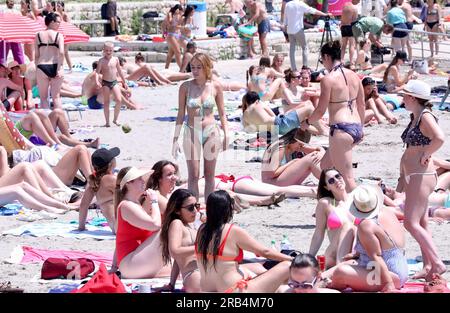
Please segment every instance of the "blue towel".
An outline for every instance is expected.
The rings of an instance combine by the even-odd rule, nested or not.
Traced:
[[[17,215],[23,207],[21,204],[15,203],[11,203],[13,204],[7,204],[2,207],[0,207],[0,216],[6,216]]]

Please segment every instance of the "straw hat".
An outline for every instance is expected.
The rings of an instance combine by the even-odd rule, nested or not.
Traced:
[[[412,96],[418,98],[426,100],[430,100],[432,99],[431,94],[431,87],[426,83],[419,80],[411,80],[404,86],[402,94],[407,94]]]
[[[375,185],[360,185],[353,190],[352,195],[353,201],[350,206],[349,210],[351,214],[357,218],[362,219],[370,219],[379,215],[379,211],[383,204],[384,198],[381,188]]]
[[[8,68],[10,71],[15,67],[19,67],[22,74],[23,73],[26,71],[26,65],[24,64],[20,64],[16,61],[11,61],[13,62],[8,63]]]
[[[127,173],[122,179],[120,185],[120,189],[124,189],[123,188],[125,185],[127,183],[138,178],[146,175],[149,174],[151,175],[154,171],[153,170],[147,171],[149,170],[141,170],[134,167],[131,167],[129,171]]]

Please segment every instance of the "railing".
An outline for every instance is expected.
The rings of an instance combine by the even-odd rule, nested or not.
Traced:
[[[415,29],[410,30],[408,29],[394,28],[394,30],[406,32],[411,33],[414,35],[417,35],[412,38],[410,36],[410,40],[418,39],[420,41],[421,47],[421,54],[422,58],[426,58],[424,56],[424,51],[431,51],[428,49],[424,48],[424,41],[425,43],[424,36],[426,39],[428,35],[439,36],[448,36],[448,34],[446,33],[426,32],[428,31],[413,30]],[[439,45],[450,46],[450,43],[446,43],[441,41],[440,40]],[[448,51],[444,51],[440,50],[440,53],[449,54],[450,54],[450,50]],[[427,43],[430,40],[426,40]]]

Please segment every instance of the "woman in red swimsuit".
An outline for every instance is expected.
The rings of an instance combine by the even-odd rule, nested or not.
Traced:
[[[145,190],[145,183],[143,176],[150,173],[132,167],[125,167],[117,175],[114,203],[115,207],[115,214],[117,223],[116,228],[116,252],[118,268],[121,273],[123,278],[152,278],[158,276],[158,272],[162,275],[163,264],[159,231],[161,227],[161,213],[158,204],[157,195],[153,190],[149,189]]]
[[[206,206],[207,221],[199,228],[195,244],[195,252],[201,277],[200,286],[203,292],[275,292],[281,284],[286,283],[289,277],[289,268],[292,257],[263,246],[254,239],[243,229],[236,225],[230,223],[233,215],[233,205],[230,197],[226,191],[214,191],[208,198]],[[258,272],[262,274],[253,278],[245,266],[239,264],[243,259],[243,250],[251,251],[255,254],[272,260],[281,261],[280,263],[268,271],[263,270],[261,266],[252,268],[253,273]]]

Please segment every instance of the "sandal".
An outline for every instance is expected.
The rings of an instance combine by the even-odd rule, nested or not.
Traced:
[[[436,273],[432,275],[432,280],[428,282],[425,283],[424,288],[424,292],[427,293],[450,293],[450,289],[448,289],[447,285],[447,281],[439,274]]]
[[[24,289],[15,287],[12,287],[11,283],[9,280],[8,282],[4,282],[0,283],[0,293],[23,293],[24,291]]]
[[[271,197],[271,198],[273,202],[272,204],[278,207],[279,207],[279,203],[280,203],[286,199],[286,195],[283,193],[278,195],[274,194]]]

